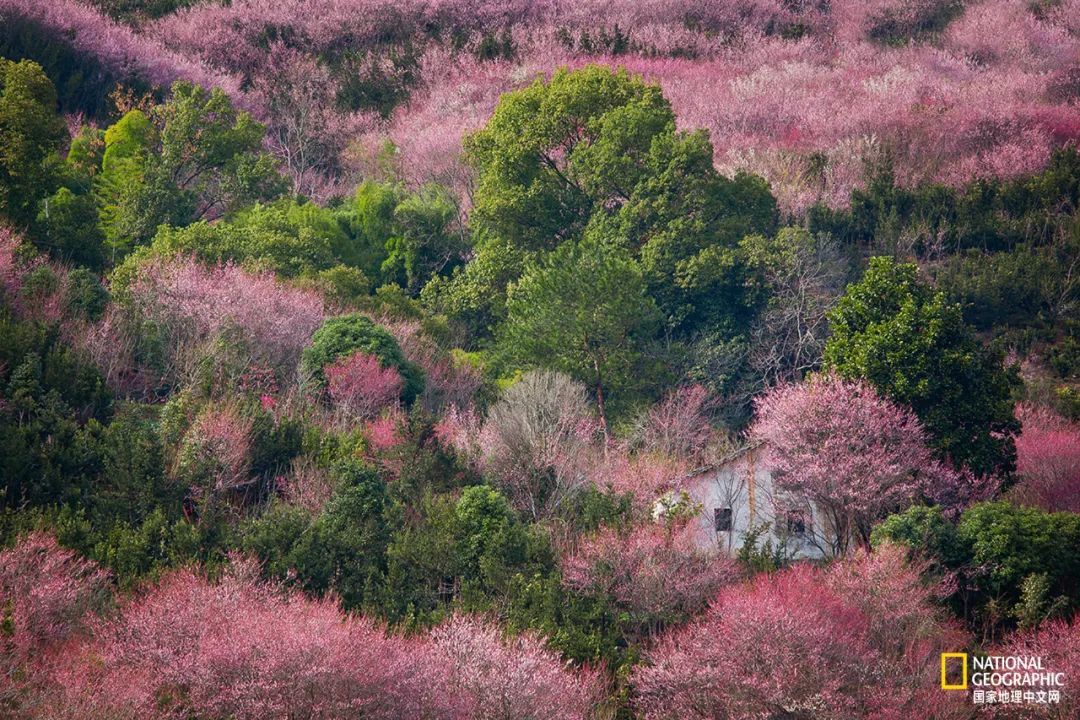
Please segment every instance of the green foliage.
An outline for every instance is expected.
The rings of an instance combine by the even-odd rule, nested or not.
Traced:
[[[655,377],[655,372],[643,372],[649,360],[645,351],[660,323],[655,305],[647,293],[641,270],[624,249],[609,243],[587,239],[580,242],[568,242],[549,254],[542,263],[532,265],[509,291],[507,319],[499,333],[499,343],[511,357],[528,365],[562,370],[594,390],[603,414],[606,394],[614,394],[622,403],[645,390],[642,378]]]
[[[1067,241],[1041,246],[1020,243],[1014,250],[989,253],[972,250],[948,258],[936,274],[937,283],[947,295],[962,306],[965,320],[981,331],[989,330],[1007,334],[1009,340],[1017,340],[1023,330],[1033,330],[1051,342],[1067,325],[1071,309],[1080,295],[1080,290],[1068,271],[1080,261],[1080,217],[1073,237]]]
[[[532,630],[540,632],[547,638],[550,645],[572,661],[597,665],[601,663],[617,674],[621,674],[638,661],[639,647],[628,643],[623,632],[625,620],[609,600],[602,597],[584,597],[566,590],[558,573],[544,574],[537,573],[530,575],[519,575],[515,577],[509,591],[506,623],[511,631]]]
[[[0,505],[7,507],[59,503],[80,498],[88,474],[98,463],[98,433],[112,410],[112,398],[98,372],[86,364],[60,340],[58,329],[14,321],[0,309],[0,480]]]
[[[866,188],[853,191],[849,209],[835,211],[821,206],[812,208],[806,221],[811,232],[828,232],[842,242],[868,247],[875,246],[888,253],[913,251],[918,254],[974,248],[992,252],[1009,249],[1022,242],[1047,243],[1059,232],[1059,220],[1069,221],[1068,214],[1061,215],[1061,208],[1076,208],[1080,202],[1080,153],[1072,146],[1056,151],[1046,169],[1039,173],[1004,181],[978,180],[960,190],[937,185],[920,185],[910,188],[898,187],[886,162]]]
[[[507,287],[519,276],[526,264],[536,254],[522,251],[506,240],[482,234],[475,239],[473,258],[464,266],[456,268],[450,278],[435,277],[425,286],[421,294],[421,300],[431,311],[445,315],[469,338],[478,340],[490,338],[498,325],[506,316]]]
[[[273,227],[267,222],[256,225],[241,225],[225,222],[210,224],[204,220],[182,228],[162,227],[155,235],[152,248],[164,252],[189,252],[210,263],[231,261],[269,268],[285,276],[295,276],[307,271],[331,267],[332,259],[326,239],[288,226]]]
[[[388,551],[388,572],[382,611],[391,620],[412,623],[426,623],[438,620],[451,606],[473,611],[489,610],[493,603],[502,601],[520,577],[550,571],[554,559],[545,538],[519,521],[506,500],[497,490],[483,485],[466,487],[458,498],[451,494],[428,495],[415,507],[420,509],[420,521],[408,522],[396,532]]]
[[[300,367],[302,376],[320,388],[325,381],[322,368],[338,359],[360,351],[376,356],[382,366],[395,368],[403,379],[402,400],[409,404],[423,391],[424,377],[421,368],[406,360],[394,337],[384,328],[375,324],[363,314],[355,313],[329,318],[313,335],[310,345],[303,351]]]
[[[772,233],[776,224],[777,207],[764,179],[743,173],[729,180],[713,170],[713,148],[705,133],[659,135],[652,143],[644,175],[618,215],[618,233],[638,250],[651,292],[665,313],[668,325],[688,334],[703,328],[745,322],[753,300],[744,293],[745,271],[738,244],[745,235]]]
[[[455,225],[459,212],[456,203],[447,191],[436,185],[427,185],[415,194],[405,195],[394,209],[392,234],[385,242],[387,255],[380,268],[384,282],[394,282],[406,289],[412,295],[416,295],[430,278],[449,274],[461,261],[466,247]]]
[[[13,62],[0,57],[0,218],[24,228],[36,218],[38,200],[50,193],[55,181],[53,172],[47,161],[58,149],[66,134],[63,122],[56,112],[56,91],[39,65],[28,60]]]
[[[888,543],[905,545],[922,557],[936,560],[945,568],[959,567],[966,560],[965,551],[958,538],[955,525],[945,518],[940,507],[914,506],[905,512],[892,515],[874,528],[871,534],[871,544],[875,547]]]
[[[161,224],[183,226],[199,220],[233,212],[255,201],[272,198],[284,191],[285,180],[276,172],[272,158],[261,150],[264,128],[244,112],[237,112],[221,89],[210,91],[182,82],[176,82],[169,102],[154,107],[149,116],[138,110],[132,110],[106,131],[101,171],[94,180],[102,227],[114,261],[152,238]]]
[[[991,634],[1001,625],[1016,621],[1025,626],[1035,625],[1051,615],[1068,613],[1080,606],[1080,558],[1075,551],[1080,545],[1080,515],[1069,513],[1049,513],[1036,508],[1019,507],[1006,502],[988,502],[974,505],[964,511],[956,524],[945,519],[938,508],[914,507],[902,514],[891,516],[874,530],[871,540],[875,546],[885,542],[901,543],[933,563],[937,571],[952,574],[958,588],[952,603],[968,620],[982,625],[985,634]]]
[[[1080,555],[1075,551],[1080,545],[1080,515],[1069,513],[1048,513],[1036,508],[1019,507],[1003,502],[977,504],[964,512],[957,526],[958,539],[968,553],[970,566],[979,570],[977,581],[981,591],[991,598],[1008,598],[1011,606],[1019,599],[1023,581],[1030,576],[1046,574],[1052,596],[1065,596],[1074,609],[1080,601]]]
[[[370,601],[385,572],[386,549],[390,536],[390,507],[385,485],[372,468],[355,461],[339,461],[331,470],[337,489],[323,511],[313,519],[306,511],[285,505],[274,505],[261,517],[251,522],[242,532],[242,547],[255,553],[267,563],[267,572],[280,577],[295,575],[295,579],[305,590],[318,594],[334,591],[346,608],[358,608]]]
[[[41,202],[32,237],[38,247],[48,251],[52,256],[62,261],[100,269],[104,263],[104,236],[98,223],[96,202],[90,193],[74,193],[68,187],[62,187],[55,193]]]
[[[386,240],[394,234],[394,212],[399,200],[399,191],[393,184],[365,181],[359,185],[350,204],[343,208],[344,216],[350,230],[350,241],[335,249],[336,253],[343,263],[360,268],[368,277],[377,278],[387,257]]]
[[[960,308],[947,302],[944,296],[918,280],[916,266],[873,257],[862,280],[850,286],[830,315],[832,334],[825,348],[825,365],[848,378],[864,378],[889,398],[911,406],[923,422],[936,448],[958,464],[968,466],[977,473],[1010,472],[1016,463],[1013,436],[1019,429],[1012,410],[1011,391],[1016,380],[1002,368],[1002,357],[983,348],[962,320]]]
[[[102,283],[101,278],[86,268],[75,268],[67,274],[67,284],[64,301],[66,310],[76,316],[95,322],[101,317],[110,299],[109,293]]]
[[[788,565],[790,561],[788,554],[787,544],[782,542],[774,544],[770,524],[765,522],[748,529],[743,541],[736,554],[736,558],[742,567],[751,574],[775,572]]]
[[[871,19],[867,33],[870,39],[886,45],[899,46],[942,32],[950,22],[964,13],[964,3],[959,0],[953,0],[949,2],[941,2],[925,3],[917,7],[915,12],[907,9],[899,10],[892,8],[886,8]]]
[[[358,268],[339,264],[318,273],[315,278],[315,284],[323,296],[333,303],[344,306],[355,306],[366,300],[370,293],[371,287],[369,278]]]
[[[87,554],[111,570],[121,589],[131,589],[140,582],[154,577],[167,568],[175,567],[204,558],[204,539],[197,527],[183,519],[173,519],[159,507],[153,511],[140,524],[131,524],[122,521],[110,526],[94,544]]]
[[[383,481],[370,469],[355,463],[346,463],[334,469],[341,487],[296,548],[298,571],[307,589],[318,592],[333,588],[346,607],[359,607],[382,577],[387,546],[390,538],[386,517],[388,499]]]
[[[166,476],[164,451],[157,424],[132,407],[126,407],[100,432],[100,471],[92,480],[87,505],[89,515],[99,527],[106,527],[113,522],[123,522],[136,528],[155,512],[164,513],[164,518],[170,521],[178,519],[185,488]]]
[[[582,232],[594,208],[620,195],[625,200],[642,174],[642,165],[655,135],[674,131],[674,115],[657,86],[649,85],[625,72],[591,65],[578,71],[558,70],[547,84],[540,79],[528,87],[503,96],[486,127],[466,139],[465,151],[479,173],[471,221],[478,227],[509,240],[516,246],[531,250],[547,249]]]
[[[360,268],[367,276],[384,284],[391,283],[400,285],[411,296],[415,296],[430,279],[449,274],[462,263],[466,248],[459,222],[459,210],[456,200],[441,186],[429,184],[412,193],[399,185],[368,180],[359,186],[353,198],[338,210],[338,216],[348,232],[333,249],[342,263]]]
[[[777,206],[764,180],[743,174],[731,179],[718,175],[713,166],[713,149],[706,132],[677,133],[671,108],[658,89],[623,71],[591,66],[574,71],[558,70],[547,84],[540,80],[524,89],[504,95],[488,125],[466,140],[466,150],[479,175],[470,222],[489,247],[501,252],[506,244],[519,253],[544,253],[587,235],[625,245],[633,259],[640,262],[648,288],[670,329],[685,337],[711,325],[743,322],[748,311],[737,244],[746,233],[770,233],[776,224]],[[470,266],[444,295],[456,301],[487,295],[498,298],[510,272],[473,273]],[[486,248],[477,243],[479,260]],[[485,258],[488,268],[498,260]]]
[[[336,99],[339,108],[352,111],[361,110],[374,110],[385,118],[389,117],[393,110],[408,99],[412,90],[420,81],[419,51],[406,39],[400,43],[389,43],[377,52],[350,49],[329,53],[329,68],[339,88]]]
[[[91,4],[96,6],[106,13],[119,20],[131,22],[162,17],[181,9],[195,5],[198,0],[91,0]]]

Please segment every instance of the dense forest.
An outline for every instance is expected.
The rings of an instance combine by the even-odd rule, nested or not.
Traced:
[[[1076,0],[578,0],[231,0],[0,0],[0,718],[633,720],[1076,719],[1080,709],[1080,7]],[[704,508],[687,492],[695,477],[757,447],[765,448],[780,496],[827,519],[814,560],[790,553],[780,521],[751,528],[733,554],[700,545],[691,532]],[[1067,680],[1055,700],[985,704],[942,688],[947,653],[1038,656]]]

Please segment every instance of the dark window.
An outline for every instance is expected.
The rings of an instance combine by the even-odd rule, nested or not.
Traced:
[[[802,535],[806,533],[807,524],[805,516],[802,512],[792,512],[787,514],[787,531],[789,535]]]
[[[714,527],[717,532],[730,531],[732,528],[732,508],[727,507],[725,508],[714,508]]]

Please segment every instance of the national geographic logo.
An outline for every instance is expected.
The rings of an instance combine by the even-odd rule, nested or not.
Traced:
[[[942,690],[948,691],[972,689],[972,702],[976,704],[1059,704],[1066,681],[1065,673],[1057,672],[1046,666],[1041,656],[970,655],[970,673],[968,652],[941,653],[941,666],[940,681]]]
[[[941,690],[968,690],[968,653],[941,653]],[[958,659],[960,662],[960,682],[949,683],[949,666],[954,665],[953,676],[955,679],[955,666]]]

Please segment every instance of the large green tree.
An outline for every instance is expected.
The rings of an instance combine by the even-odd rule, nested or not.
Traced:
[[[647,293],[642,271],[625,248],[591,236],[579,242],[567,242],[527,269],[523,277],[509,289],[507,320],[500,329],[499,343],[513,357],[529,365],[560,369],[593,389],[602,420],[607,416],[608,395],[616,392],[621,400],[630,399],[655,372],[643,372],[647,357],[646,351],[659,325],[659,315],[655,303]]]
[[[38,64],[26,60],[15,62],[0,58],[0,217],[20,226],[26,226],[36,217],[38,200],[50,192],[54,174],[47,161],[58,149],[65,135],[64,123],[56,113],[56,91]]]
[[[504,237],[527,250],[550,249],[582,232],[595,208],[628,199],[643,172],[653,136],[674,132],[674,114],[657,86],[647,84],[623,70],[617,72],[597,65],[574,71],[559,69],[547,83],[539,79],[528,87],[503,96],[487,126],[466,139],[466,155],[479,172],[471,221],[474,225]]]
[[[160,224],[181,225],[235,211],[255,201],[275,197],[285,189],[285,182],[275,169],[273,159],[261,150],[264,130],[248,113],[236,110],[221,89],[209,90],[180,81],[174,84],[170,100],[146,113],[136,109],[129,112],[106,132],[102,170],[95,181],[105,235],[115,254],[125,254],[132,246],[148,242]]]
[[[1003,366],[1001,355],[985,348],[962,319],[960,307],[947,303],[944,295],[918,279],[915,264],[899,264],[890,258],[874,257],[861,281],[850,286],[830,315],[832,335],[825,348],[825,365],[848,378],[865,378],[888,397],[911,406],[922,420],[938,452],[978,473],[1010,472],[1015,466],[1014,436],[1020,427],[1013,415],[1011,393],[1015,379]]]
[[[776,204],[763,180],[741,175],[731,180],[718,174],[713,165],[713,149],[706,132],[677,132],[673,111],[658,87],[626,72],[595,65],[572,71],[563,69],[520,90],[504,95],[487,126],[466,139],[467,157],[479,173],[470,222],[478,238],[475,262],[484,269],[498,266],[491,253],[504,253],[509,245],[517,254],[542,254],[593,233],[623,244],[642,267],[649,290],[674,336],[691,337],[712,324],[736,325],[745,318],[747,307],[738,243],[746,233],[770,233],[776,221]],[[468,297],[499,298],[502,288],[483,284],[506,282],[504,273],[479,273],[468,268],[443,290],[441,307],[469,306]],[[500,315],[498,307],[480,308],[488,318]]]

